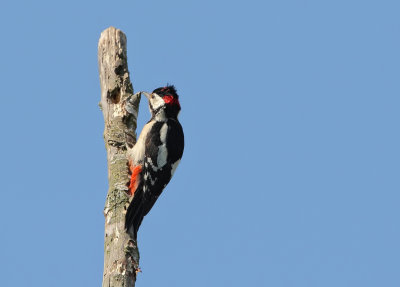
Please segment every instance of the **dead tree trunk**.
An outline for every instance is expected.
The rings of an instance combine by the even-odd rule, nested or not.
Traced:
[[[128,186],[129,181],[128,164],[126,155],[127,147],[132,147],[136,141],[136,131],[140,93],[134,95],[132,85],[130,81],[127,60],[126,37],[123,32],[111,27],[102,32],[98,45],[98,60],[101,89],[101,100],[100,105],[103,112],[105,124],[104,137],[107,154],[109,187],[104,210],[105,220],[104,271],[102,287],[135,287],[136,273],[139,269],[139,255],[137,244],[132,235],[125,230],[125,219],[126,209],[129,203]]]

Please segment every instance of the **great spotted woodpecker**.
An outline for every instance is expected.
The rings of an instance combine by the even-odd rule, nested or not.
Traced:
[[[136,239],[138,230],[144,217],[151,209],[167,184],[168,184],[176,169],[182,156],[184,148],[184,136],[182,127],[178,120],[178,115],[181,109],[178,95],[174,86],[168,86],[156,89],[150,94],[141,92],[148,98],[151,115],[151,119],[144,127],[136,143],[132,149],[128,150],[128,157],[131,176],[129,188],[131,199],[126,215],[125,227]]]

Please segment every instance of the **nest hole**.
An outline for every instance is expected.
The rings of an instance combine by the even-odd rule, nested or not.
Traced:
[[[120,89],[116,89],[108,93],[108,99],[114,104],[118,104],[120,101],[121,96]]]

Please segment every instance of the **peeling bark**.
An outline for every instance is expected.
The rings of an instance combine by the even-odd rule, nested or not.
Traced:
[[[127,207],[129,203],[128,187],[129,181],[128,163],[126,155],[127,147],[131,148],[136,143],[136,134],[137,118],[140,99],[140,93],[133,94],[133,88],[130,81],[127,60],[126,37],[123,32],[111,26],[102,32],[98,44],[98,60],[101,90],[101,97],[100,106],[103,112],[105,124],[104,137],[107,154],[109,187],[104,210],[105,220],[104,271],[102,287],[135,287],[136,274],[139,269],[139,252],[133,234],[128,234],[125,228],[125,216]]]

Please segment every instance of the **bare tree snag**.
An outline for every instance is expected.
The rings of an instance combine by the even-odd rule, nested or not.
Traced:
[[[140,92],[134,95],[127,64],[126,36],[123,32],[111,26],[102,32],[98,44],[98,61],[101,90],[101,100],[100,105],[103,112],[105,124],[104,137],[107,154],[109,187],[104,210],[105,220],[105,233],[103,287],[135,287],[136,273],[139,269],[139,255],[137,244],[132,235],[125,230],[125,219],[126,209],[129,203],[128,186],[129,181],[128,164],[126,155],[127,147],[131,147],[135,144],[138,109],[140,100]]]

